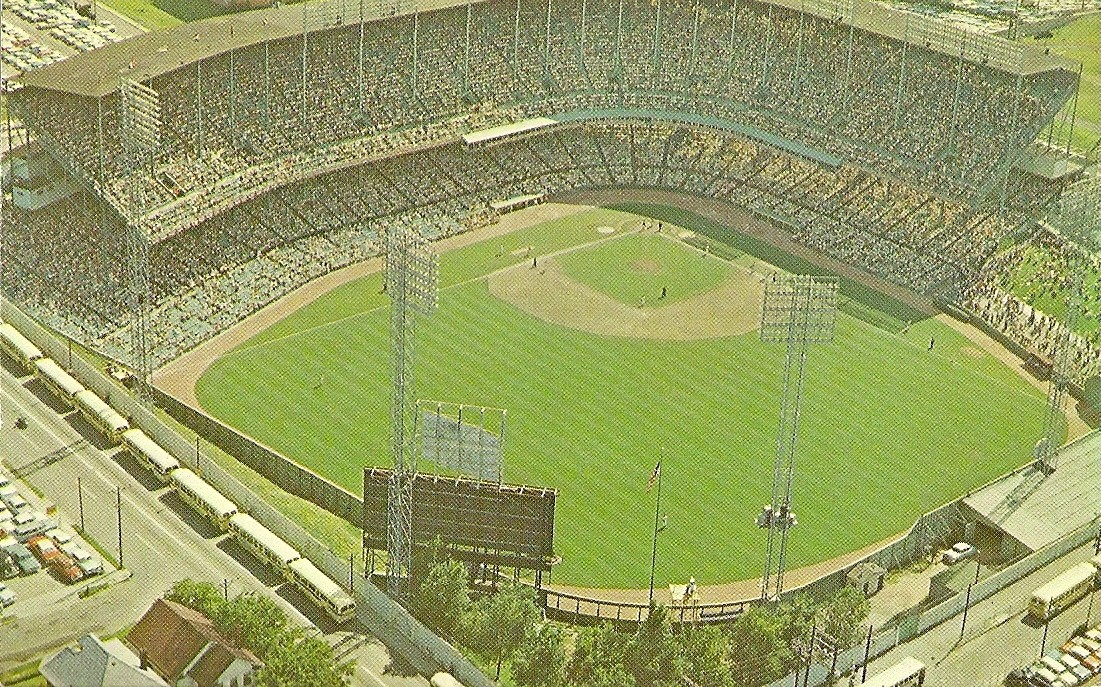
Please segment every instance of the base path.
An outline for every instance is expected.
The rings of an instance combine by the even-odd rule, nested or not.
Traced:
[[[596,334],[636,338],[686,341],[744,334],[756,330],[759,326],[764,289],[758,278],[746,270],[734,267],[728,279],[713,290],[659,308],[645,308],[628,305],[571,278],[564,273],[560,262],[551,257],[541,261],[537,269],[520,265],[492,274],[489,279],[489,290],[495,296],[542,320],[564,327]]]
[[[241,321],[160,368],[152,375],[152,382],[158,389],[197,408],[201,407],[195,392],[196,383],[213,362],[249,339],[344,284],[382,270],[383,260],[377,257],[332,272],[302,286],[264,307]],[[442,253],[513,232],[540,223],[570,216],[593,209],[592,207],[572,204],[546,203],[509,213],[492,225],[441,239],[433,244],[437,252]]]

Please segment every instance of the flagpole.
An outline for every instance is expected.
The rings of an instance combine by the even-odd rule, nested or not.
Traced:
[[[658,530],[660,515],[661,489],[662,472],[661,467],[661,460],[659,460],[657,472],[657,492],[652,544],[652,555],[650,575],[649,596],[649,603],[653,604],[655,578],[656,558]]]

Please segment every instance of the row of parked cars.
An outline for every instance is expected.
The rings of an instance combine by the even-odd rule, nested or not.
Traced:
[[[81,14],[76,10],[55,0],[8,0],[5,4],[19,17],[56,39],[79,51],[88,51],[122,39],[111,22],[103,21],[98,22]]]
[[[88,551],[77,541],[72,533],[58,527],[54,520],[33,507],[20,492],[9,476],[0,471],[0,572],[7,571],[11,574],[31,575],[45,567],[53,571],[60,580],[70,584],[103,572],[102,561]],[[14,602],[14,594],[5,586],[0,592],[0,605],[7,606]]]
[[[1076,687],[1085,683],[1095,676],[1101,674],[1101,625],[1097,625],[1072,638],[1057,649],[1048,649],[1043,656],[1025,668],[1013,671],[1006,679],[1006,687]]]
[[[33,40],[29,34],[18,27],[7,22],[0,21],[0,55],[5,63],[16,70],[24,72],[61,60],[65,56],[51,48]]]

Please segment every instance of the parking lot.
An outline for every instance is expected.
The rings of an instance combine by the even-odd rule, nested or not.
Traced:
[[[367,687],[425,687],[427,680],[407,673],[399,659],[396,675],[388,649],[355,626],[336,628],[290,585],[258,561],[233,539],[216,530],[120,448],[105,445],[79,414],[65,407],[37,380],[17,368],[6,356],[0,356],[0,449],[5,472],[22,475],[18,490],[35,507],[75,535],[83,529],[99,548],[92,553],[104,561],[105,573],[91,577],[91,584],[106,583],[83,599],[78,593],[89,581],[66,585],[45,571],[6,580],[16,598],[0,620],[0,671],[39,657],[90,632],[107,636],[133,623],[175,582],[184,578],[212,582],[230,596],[250,591],[268,596],[296,623],[312,633],[319,630],[330,644],[339,645],[344,659],[356,658],[356,670],[351,684]],[[121,548],[123,570],[111,571],[111,558],[118,560]],[[19,416],[27,420],[22,428],[15,426]],[[119,510],[123,531],[119,541]]]
[[[138,33],[140,29],[100,6],[94,18],[58,0],[5,0],[0,18],[0,57],[3,61],[4,80],[17,78],[21,73],[51,64],[72,55],[101,47]]]
[[[11,474],[8,464],[0,467],[0,586],[0,613],[4,616],[24,616],[32,614],[46,605],[62,601],[66,597],[89,593],[101,576],[109,576],[116,571],[115,566],[97,553],[95,548],[71,528],[64,526],[54,505],[40,498],[32,488]]]

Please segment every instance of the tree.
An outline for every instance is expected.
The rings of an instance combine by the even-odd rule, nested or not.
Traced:
[[[175,583],[165,598],[202,613],[208,617],[213,618],[217,615],[225,601],[220,590],[210,583],[196,581],[188,579],[184,579]]]
[[[527,632],[541,618],[539,608],[535,605],[533,590],[518,584],[506,583],[495,593],[481,599],[462,617],[460,634],[466,639],[464,643],[480,657],[496,662],[496,678],[500,679],[501,664],[514,653],[523,640]]]
[[[260,659],[265,660],[273,649],[282,647],[281,639],[287,632],[287,618],[281,609],[268,597],[252,593],[246,593],[236,597],[232,602],[222,604],[221,608],[212,617],[218,630],[223,634],[234,638],[241,644],[249,647]]]
[[[579,633],[573,654],[566,667],[566,684],[570,687],[634,687],[634,676],[629,672],[623,662],[631,643],[630,637],[616,632],[612,626],[607,624],[592,628],[586,628]]]
[[[563,634],[558,628],[548,623],[542,623],[529,630],[512,659],[512,675],[519,687],[561,687],[565,682],[566,653]]]
[[[655,602],[651,602],[647,618],[641,625],[629,648],[627,666],[633,676],[638,687],[671,687],[683,682],[683,673],[678,644],[672,634],[667,609]]]
[[[454,560],[443,560],[431,567],[419,583],[413,597],[413,611],[415,616],[435,631],[447,638],[453,638],[457,623],[470,606],[471,602],[467,584],[467,573],[462,563]]]
[[[700,687],[733,687],[733,678],[728,660],[729,640],[722,630],[712,625],[687,626],[681,633],[681,643],[684,660],[684,674]]]
[[[729,656],[732,676],[737,685],[751,686],[765,684],[782,676],[793,659],[790,647],[783,639],[781,618],[772,610],[766,607],[754,606],[747,609],[732,625]]]
[[[332,647],[317,638],[306,638],[301,627],[290,626],[284,612],[268,597],[250,593],[242,594],[229,601],[224,600],[215,586],[190,580],[183,580],[175,584],[166,598],[198,611],[210,618],[221,633],[248,648],[264,662],[264,666],[257,674],[257,683],[264,687],[299,687],[303,685],[314,687],[343,687],[347,685],[354,666],[349,664],[336,665]]]
[[[838,642],[839,648],[844,649],[856,643],[862,634],[862,629],[870,610],[870,604],[862,591],[852,586],[846,586],[834,595],[821,612],[819,622],[826,633]]]
[[[355,665],[350,662],[335,667],[332,648],[325,642],[315,637],[304,637],[300,627],[281,634],[276,644],[269,649],[264,667],[257,673],[257,684],[261,687],[299,687],[307,684],[313,687],[346,687]]]

